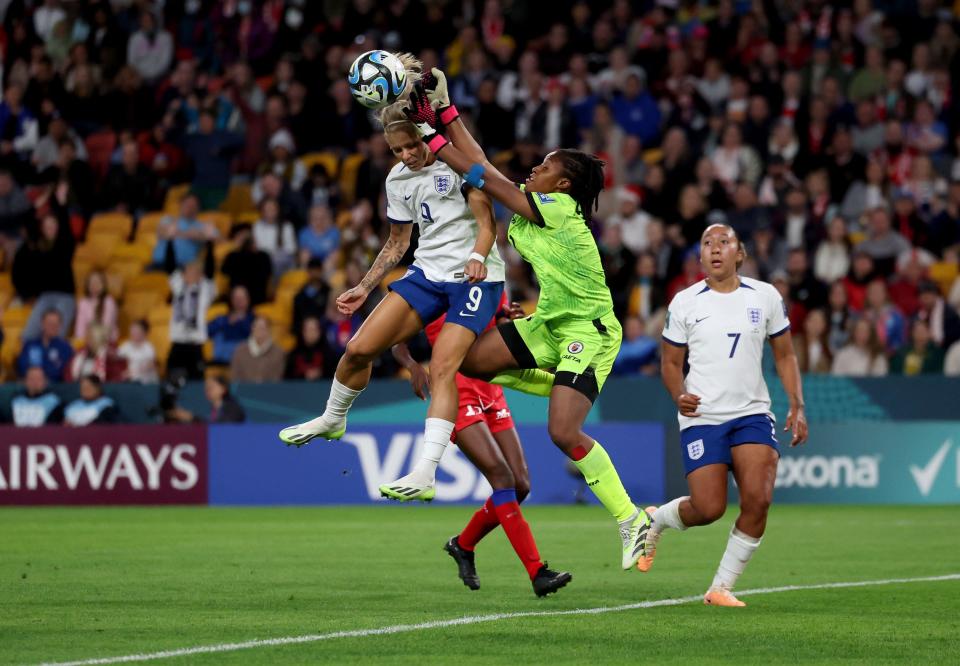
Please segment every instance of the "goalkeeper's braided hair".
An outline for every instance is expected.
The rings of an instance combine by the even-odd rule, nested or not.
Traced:
[[[560,160],[566,175],[571,180],[571,186],[568,194],[577,202],[579,211],[587,224],[592,220],[593,212],[597,209],[599,196],[604,187],[604,170],[605,162],[594,156],[578,150],[566,149],[561,149],[554,152],[554,157]]]

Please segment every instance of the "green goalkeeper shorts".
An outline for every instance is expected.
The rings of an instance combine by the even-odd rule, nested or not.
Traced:
[[[555,385],[568,385],[580,391],[592,401],[596,398],[611,370],[620,348],[622,333],[621,325],[611,312],[593,321],[567,318],[546,320],[538,318],[536,314],[501,325],[500,331],[505,342],[521,368],[555,369]]]

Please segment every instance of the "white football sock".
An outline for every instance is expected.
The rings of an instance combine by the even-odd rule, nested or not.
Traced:
[[[420,458],[410,474],[427,482],[433,482],[437,467],[450,440],[455,423],[441,418],[426,418],[423,446]]]
[[[662,532],[666,528],[670,527],[681,531],[687,529],[687,526],[683,523],[679,513],[679,506],[682,501],[689,499],[689,496],[683,496],[674,499],[658,508],[654,511],[653,518],[654,522],[651,528],[657,533]]]
[[[334,378],[332,382],[331,389],[323,416],[326,421],[340,421],[344,419],[353,402],[363,389],[357,390],[352,389],[344,385]]]
[[[761,539],[749,536],[738,529],[734,526],[731,530],[727,545],[711,587],[722,587],[728,590],[732,590],[737,580],[742,573],[753,554],[760,544]]]

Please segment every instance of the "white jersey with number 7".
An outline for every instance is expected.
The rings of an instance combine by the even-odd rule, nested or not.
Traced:
[[[786,333],[790,327],[784,303],[778,291],[771,284],[742,276],[740,287],[733,292],[723,293],[712,290],[703,280],[678,293],[670,303],[662,337],[666,343],[688,348],[689,371],[685,379],[685,391],[700,397],[699,417],[678,416],[681,430],[691,426],[721,424],[740,417],[757,414],[768,414],[773,418],[768,390],[762,374],[762,356],[766,339]]]

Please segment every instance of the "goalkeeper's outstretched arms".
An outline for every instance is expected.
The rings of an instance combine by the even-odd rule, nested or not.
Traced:
[[[422,85],[418,82],[410,96],[409,105],[405,110],[412,123],[415,125],[423,140],[438,157],[464,176],[464,180],[471,186],[484,191],[514,212],[528,219],[535,219],[535,214],[524,192],[489,164],[485,157],[481,160],[474,159],[443,136],[444,127],[437,109],[433,108]],[[459,120],[458,122],[464,133],[475,146],[476,143]]]

